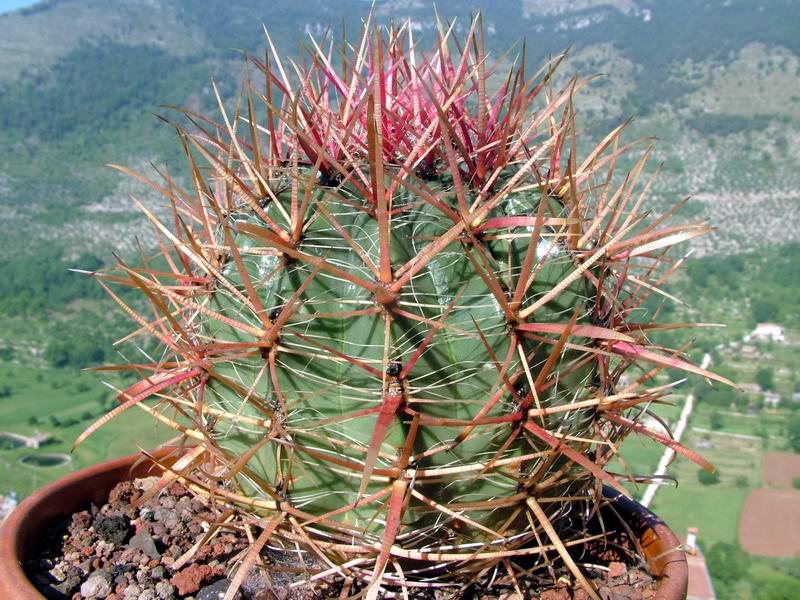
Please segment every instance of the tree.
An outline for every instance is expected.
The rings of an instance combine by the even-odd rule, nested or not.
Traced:
[[[73,367],[82,368],[96,365],[104,360],[105,354],[104,349],[100,346],[98,341],[74,336],[66,332],[62,337],[52,339],[45,348],[44,355],[45,360],[52,366],[58,368]]]
[[[76,393],[84,393],[91,390],[92,386],[87,382],[85,381],[81,381],[76,384],[74,389]]]
[[[52,366],[58,368],[62,368],[68,365],[70,361],[68,345],[61,340],[55,339],[49,342],[44,351],[44,359]]]
[[[787,425],[787,436],[790,448],[796,453],[800,453],[800,413],[795,412],[790,418]]]
[[[737,544],[726,542],[716,542],[705,554],[706,562],[710,573],[714,578],[727,583],[731,583],[741,578],[747,573],[749,562],[747,555]]]
[[[719,412],[715,410],[711,413],[710,418],[710,426],[712,430],[716,431],[722,429],[724,426],[724,419],[723,415]]]
[[[762,297],[753,299],[751,307],[753,319],[757,323],[778,320],[780,313],[780,305],[773,298],[765,297]]]
[[[712,485],[718,483],[720,479],[719,471],[709,472],[703,469],[698,469],[698,479],[701,484],[706,485]]]
[[[761,388],[765,390],[775,390],[774,375],[773,368],[763,367],[758,369],[755,377],[756,381]]]
[[[756,600],[795,600],[800,597],[800,581],[789,578],[782,578],[778,579],[772,579],[764,583],[757,593]]]

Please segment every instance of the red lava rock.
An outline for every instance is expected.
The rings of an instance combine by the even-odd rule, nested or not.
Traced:
[[[212,555],[215,557],[219,557],[228,554],[232,552],[233,546],[229,543],[220,542],[215,544],[212,548]]]
[[[608,579],[612,579],[616,578],[621,577],[626,574],[627,568],[625,564],[621,562],[612,562],[607,566],[609,566]]]
[[[120,504],[122,503],[127,504],[131,503],[134,495],[138,496],[139,495],[132,482],[126,481],[119,484],[113,488],[109,495],[108,504]]]
[[[224,554],[223,544],[218,541],[216,541],[202,548],[198,552],[196,556],[202,560],[207,560],[213,558],[218,558]]]
[[[94,554],[94,548],[90,546],[84,546],[81,550],[81,554],[82,554],[87,557],[88,557]]]
[[[92,518],[88,511],[81,511],[73,515],[72,520],[73,524],[80,528],[87,527],[92,522]]]
[[[170,583],[176,587],[179,595],[186,595],[191,594],[199,590],[205,582],[215,577],[221,576],[224,572],[220,567],[213,568],[208,565],[191,564],[191,565],[181,570],[170,579]]]

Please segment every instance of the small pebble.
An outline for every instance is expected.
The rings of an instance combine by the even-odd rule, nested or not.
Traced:
[[[157,595],[160,600],[173,600],[175,596],[174,595],[174,587],[168,583],[163,581],[161,581],[156,584],[155,589]]]
[[[230,579],[223,579],[204,587],[197,593],[196,600],[223,600],[228,589],[231,583]],[[241,591],[239,589],[234,596],[234,600],[241,600],[242,596]]]
[[[126,541],[130,532],[130,525],[128,519],[122,516],[112,516],[110,517],[100,514],[94,519],[92,526],[102,540],[109,543],[117,545]]]
[[[80,588],[80,597],[88,599],[99,599],[106,598],[111,592],[111,588],[108,581],[103,577],[99,575],[93,575],[82,584]]]
[[[157,548],[155,542],[150,534],[146,530],[142,530],[141,532],[131,538],[128,544],[129,548],[141,550],[145,555],[145,564],[151,559],[156,559],[160,557],[160,553]]]

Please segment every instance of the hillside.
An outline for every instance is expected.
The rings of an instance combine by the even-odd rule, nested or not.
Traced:
[[[362,0],[315,0],[311,2],[144,0],[110,3],[99,0],[46,0],[27,9],[0,16],[0,202],[0,233],[7,242],[0,252],[7,255],[54,243],[64,246],[68,257],[89,250],[106,257],[111,249],[130,250],[142,222],[132,210],[126,196],[143,191],[102,165],[113,162],[146,169],[149,162],[181,168],[177,145],[169,129],[152,117],[162,104],[179,104],[210,110],[210,77],[215,77],[227,99],[233,98],[241,71],[241,49],[258,52],[265,46],[261,22],[270,29],[278,47],[290,52],[305,39],[304,33],[345,26],[352,32],[370,5]],[[796,211],[800,158],[800,38],[792,24],[800,20],[800,7],[789,0],[774,0],[767,5],[751,0],[707,1],[583,0],[567,4],[553,0],[438,2],[440,14],[457,18],[456,29],[467,27],[470,11],[486,9],[487,42],[499,58],[506,45],[526,37],[529,65],[537,65],[571,45],[571,57],[562,72],[564,78],[576,72],[604,74],[581,98],[583,124],[598,136],[628,115],[638,115],[629,136],[656,134],[660,138],[655,157],[666,165],[655,191],[655,211],[662,201],[692,194],[691,213],[710,217],[720,231],[697,244],[702,253],[747,250],[800,237],[800,211]],[[431,5],[419,0],[387,0],[376,5],[382,19],[409,20],[423,44],[434,39]]]

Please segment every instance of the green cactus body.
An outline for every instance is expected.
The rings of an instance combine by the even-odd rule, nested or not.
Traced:
[[[257,481],[264,481],[311,515],[324,515],[357,501],[361,475],[355,468],[320,458],[324,455],[362,466],[378,416],[363,411],[380,407],[385,381],[410,360],[435,323],[443,322],[401,385],[406,412],[398,411],[381,444],[376,473],[397,467],[415,411],[430,419],[475,420],[495,395],[500,395],[494,407],[480,415],[485,419],[512,415],[521,409],[511,394],[498,386],[498,369],[510,355],[505,371],[525,398],[530,387],[511,341],[507,319],[476,268],[489,261],[494,274],[510,288],[507,272],[517,273],[531,244],[529,234],[487,242],[488,256],[468,258],[468,248],[457,241],[443,251],[400,290],[395,306],[404,313],[390,317],[389,338],[385,339],[385,310],[370,292],[331,273],[316,272],[309,262],[296,260],[283,263],[275,256],[245,256],[248,274],[273,322],[303,283],[306,289],[289,309],[292,313],[275,347],[276,388],[264,355],[256,354],[215,367],[220,374],[238,385],[230,387],[215,379],[209,387],[205,402],[228,413],[261,416],[244,389],[268,404],[295,444],[290,453],[277,441],[264,445],[247,465],[258,479],[242,474],[238,482],[249,495],[265,496]],[[547,447],[521,434],[504,447],[519,421],[477,426],[459,445],[445,449],[465,427],[419,423],[408,468],[424,471],[443,467],[449,475],[421,478],[417,490],[441,505],[482,502],[515,495],[519,482],[507,474],[476,470],[476,465],[544,451]],[[318,187],[299,252],[325,258],[329,263],[369,281],[374,276],[363,259],[327,218],[328,214],[376,264],[379,225],[354,192],[345,186],[336,190]],[[404,265],[454,225],[448,217],[408,193],[394,199],[391,226],[392,264]],[[544,263],[524,298],[526,304],[540,297],[576,268],[567,249],[544,233],[538,244],[537,258]],[[586,280],[581,278],[535,313],[537,321],[550,323],[567,321],[577,310],[583,322],[588,314]],[[543,408],[582,399],[594,371],[591,363],[566,376],[538,399]],[[268,432],[245,424],[222,421],[213,429],[220,446],[236,457],[256,445]],[[257,326],[259,320],[225,289],[217,288],[208,300],[212,309]],[[369,505],[342,513],[335,517],[378,538],[383,525]],[[498,216],[536,216],[540,198],[533,194],[511,196],[492,213]],[[562,434],[588,436],[593,417],[588,411],[584,419],[547,417],[545,426]],[[411,531],[436,524],[436,511],[413,499],[403,518]],[[204,325],[204,335],[211,339],[246,342],[248,335],[210,318]],[[549,357],[550,346],[522,338],[520,343],[534,370]],[[229,259],[222,273],[245,292],[237,266]],[[389,477],[377,474],[363,493],[368,496],[386,487]],[[252,211],[234,215],[234,222],[266,226]],[[242,253],[258,241],[241,232],[234,238]],[[561,202],[550,199],[547,217],[564,218]],[[521,480],[542,458],[525,461],[516,466]],[[378,370],[373,374],[327,350],[320,345]],[[501,514],[472,517],[490,525],[505,518]],[[558,359],[564,365],[576,358],[569,350]],[[391,373],[381,378],[385,351]],[[271,205],[266,213],[277,221],[281,212]],[[289,194],[286,190],[277,197],[289,209]],[[373,312],[351,316],[353,310]],[[422,457],[427,450],[442,450]],[[446,320],[440,320],[453,303]]]

